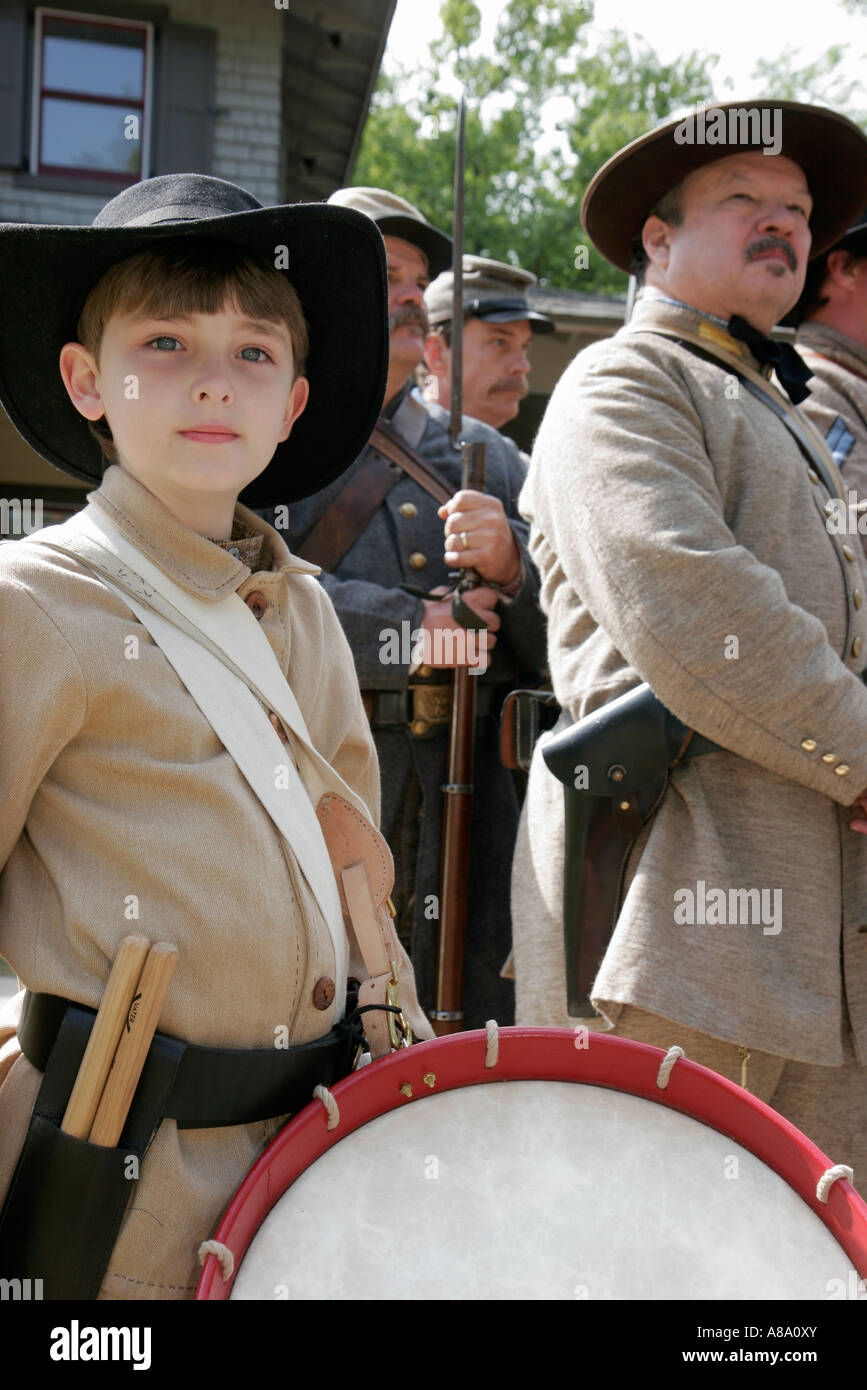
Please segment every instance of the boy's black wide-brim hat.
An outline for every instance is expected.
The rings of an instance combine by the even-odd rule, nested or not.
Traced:
[[[67,395],[59,370],[59,352],[64,343],[77,340],[77,322],[89,291],[111,266],[166,239],[215,238],[239,245],[274,262],[277,247],[287,247],[285,276],[296,290],[311,334],[306,374],[310,381],[309,404],[262,474],[246,488],[240,499],[249,506],[262,507],[301,499],[321,489],[347,469],[366,444],[382,408],[388,362],[387,287],[383,240],[376,225],[357,211],[319,203],[264,207],[241,187],[217,178],[195,174],[172,174],[136,183],[109,202],[88,227],[0,223],[0,399],[17,431],[40,455],[65,472],[98,486],[105,466],[99,446]]]
[[[867,137],[850,119],[823,107],[773,99],[712,103],[684,118],[675,119],[631,142],[606,162],[590,182],[582,204],[582,223],[592,242],[612,264],[629,273],[634,239],[659,200],[691,172],[721,158],[763,148],[761,139],[729,144],[706,143],[695,140],[678,143],[674,133],[692,121],[692,134],[711,112],[724,112],[728,124],[730,111],[780,113],[781,155],[797,163],[804,173],[814,202],[810,223],[812,234],[811,259],[833,244],[853,221],[863,203],[867,177]]]

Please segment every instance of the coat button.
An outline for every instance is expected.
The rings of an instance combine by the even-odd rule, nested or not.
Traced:
[[[811,467],[808,471],[809,477],[812,483],[819,486],[820,480],[819,475]]]
[[[414,552],[409,558],[409,562],[411,567],[417,570],[423,569],[427,563],[427,557],[423,554],[419,552]]]
[[[406,518],[413,518],[417,516],[418,512],[416,505],[410,502],[406,502],[400,505],[399,510],[400,514]]]
[[[849,766],[841,762],[834,770],[836,775],[841,776],[847,776],[851,770]]]
[[[861,653],[863,644],[861,636],[857,636],[853,642],[851,651],[854,657],[858,657]]]
[[[824,753],[821,758],[822,762],[829,765],[837,763],[837,755],[834,753]]]
[[[267,610],[267,602],[263,594],[257,590],[248,594],[245,601],[257,620],[261,620]]]
[[[851,547],[847,544],[843,544],[841,548],[844,555],[848,561],[854,563],[855,561],[855,554]]]
[[[863,594],[860,588],[856,588],[853,593],[853,602],[856,610],[860,609],[863,603]]]
[[[801,747],[804,751],[811,752],[816,751],[817,744],[815,740],[811,738],[806,738],[801,741]]]
[[[277,714],[273,712],[270,712],[268,717],[273,726],[283,742],[288,741],[288,737],[282,724]]]
[[[313,991],[313,1005],[319,1011],[325,1011],[332,1005],[335,995],[335,981],[329,977],[322,977],[317,982]]]
[[[411,723],[410,728],[413,735],[419,737],[423,736],[429,731],[429,725],[427,721],[419,719]]]

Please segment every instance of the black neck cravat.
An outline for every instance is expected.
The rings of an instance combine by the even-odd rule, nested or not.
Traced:
[[[772,366],[781,384],[795,405],[811,394],[806,384],[813,374],[799,354],[789,343],[775,341],[754,327],[742,317],[735,315],[728,322],[728,331],[731,336],[745,343],[760,364]]]

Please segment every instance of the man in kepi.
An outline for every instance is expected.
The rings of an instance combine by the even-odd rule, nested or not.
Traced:
[[[522,500],[549,620],[552,678],[566,727],[644,682],[678,720],[719,747],[692,758],[685,737],[655,769],[666,790],[649,806],[628,781],[635,749],[648,749],[642,728],[621,727],[603,748],[589,734],[588,757],[601,772],[588,782],[586,761],[570,770],[580,797],[603,799],[631,823],[632,848],[613,862],[592,845],[579,918],[564,919],[563,791],[536,748],[515,860],[513,906],[518,1022],[568,1024],[565,949],[608,902],[614,931],[589,974],[596,1026],[667,1049],[671,1044],[773,1105],[834,1157],[867,1177],[867,840],[867,724],[865,583],[857,540],[829,534],[825,510],[841,482],[824,442],[798,412],[791,431],[792,398],[803,399],[806,370],[793,351],[765,337],[799,298],[809,257],[834,244],[858,213],[867,174],[867,139],[848,120],[822,108],[778,102],[783,150],[675,142],[672,123],[630,144],[598,171],[582,208],[587,233],[610,262],[643,278],[644,288],[629,326],[580,353],[557,386],[541,428]]]
[[[853,505],[867,497],[867,206],[855,223],[830,249],[810,263],[801,299],[790,317],[798,324],[797,348],[813,372],[809,396],[801,407],[823,435],[840,469],[848,495],[854,493]],[[867,545],[867,537],[861,530],[862,545]]]
[[[511,1022],[514,1010],[512,982],[499,976],[510,950],[509,875],[519,810],[513,781],[499,760],[498,713],[502,695],[519,674],[536,676],[545,664],[545,631],[537,600],[538,580],[526,551],[527,529],[516,508],[526,471],[514,444],[480,422],[464,418],[463,438],[487,443],[487,491],[461,491],[461,455],[450,446],[447,413],[437,404],[423,404],[412,388],[412,372],[422,361],[428,325],[423,296],[430,279],[448,266],[452,244],[411,205],[383,189],[351,188],[334,193],[329,203],[366,213],[383,232],[388,263],[390,354],[381,436],[364,450],[341,483],[290,509],[290,546],[304,558],[322,566],[321,578],[350,642],[380,761],[383,802],[381,827],[395,854],[397,925],[410,949],[423,1007],[434,1008],[439,908],[443,785],[446,781],[451,666],[480,664],[481,653],[453,617],[451,599],[443,597],[451,572],[474,568],[484,583],[464,596],[467,604],[487,626],[488,668],[476,676],[475,754],[464,988],[464,1026],[481,1026],[489,1018]],[[423,632],[423,648],[409,639]]]
[[[527,289],[536,282],[536,276],[526,270],[479,256],[463,256],[463,413],[484,421],[497,430],[516,417],[529,388],[530,361],[528,355],[533,334],[554,332],[553,320],[533,309],[527,297]],[[438,401],[445,409],[450,409],[451,351],[453,272],[450,268],[437,277],[424,293],[431,330],[425,346],[425,358],[432,378],[423,391],[426,400]]]

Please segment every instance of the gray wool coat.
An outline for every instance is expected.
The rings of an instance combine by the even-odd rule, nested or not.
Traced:
[[[814,374],[809,383],[810,394],[800,407],[824,438],[833,430],[837,421],[842,419],[846,432],[835,454],[846,492],[855,491],[859,500],[867,499],[867,349],[838,330],[823,324],[808,322],[801,326],[797,335],[797,348]],[[867,516],[860,534],[862,543],[867,553]],[[840,437],[837,431],[829,443]]]
[[[639,835],[627,867],[620,913],[590,997],[611,1024],[628,1003],[725,1040],[814,1064],[840,1065],[844,992],[861,1062],[867,1053],[867,839],[848,828],[847,807],[867,785],[867,692],[862,677],[867,645],[865,583],[857,538],[829,534],[824,508],[828,495],[781,421],[718,363],[702,360],[672,339],[641,331],[656,326],[710,331],[720,355],[758,371],[748,352],[691,310],[642,299],[628,328],[578,354],[552,396],[539,433],[520,508],[531,524],[531,551],[540,571],[553,683],[568,724],[644,679],[675,714],[722,749],[675,768],[661,808]],[[567,1023],[562,933],[562,793],[536,750],[515,858],[513,926],[519,1023]],[[684,889],[697,896],[712,889],[780,891],[780,929],[769,933],[760,922],[685,922],[677,911]]]
[[[545,624],[538,603],[538,579],[527,550],[528,528],[516,505],[527,472],[514,443],[481,422],[464,418],[464,438],[487,442],[487,491],[500,498],[524,558],[525,579],[517,595],[498,606],[502,624],[488,670],[475,680],[494,691],[493,713],[477,719],[469,901],[464,992],[465,1027],[481,1027],[488,1017],[511,1023],[514,1013],[513,983],[499,975],[511,948],[509,900],[510,870],[520,808],[512,776],[500,763],[497,712],[501,694],[520,680],[538,679],[546,666]],[[409,659],[384,661],[386,630],[410,632],[422,624],[423,600],[408,588],[427,591],[449,583],[437,500],[405,475],[384,500],[370,523],[332,573],[320,575],[353,651],[360,687],[365,691],[406,691],[411,679]],[[407,726],[373,727],[381,771],[382,829],[395,857],[398,895],[405,886],[399,924],[410,945],[421,1006],[432,1009],[434,1001],[442,815],[442,787],[447,775],[447,726],[435,726],[425,737],[415,737]],[[436,403],[424,403],[412,392],[401,399],[391,425],[458,490],[461,483],[461,460],[448,441],[448,414]],[[290,507],[288,545],[298,547],[353,472],[365,468],[366,450],[343,478],[324,491]],[[410,556],[425,557],[422,568],[410,566]],[[409,503],[417,510],[409,517],[400,510]]]

